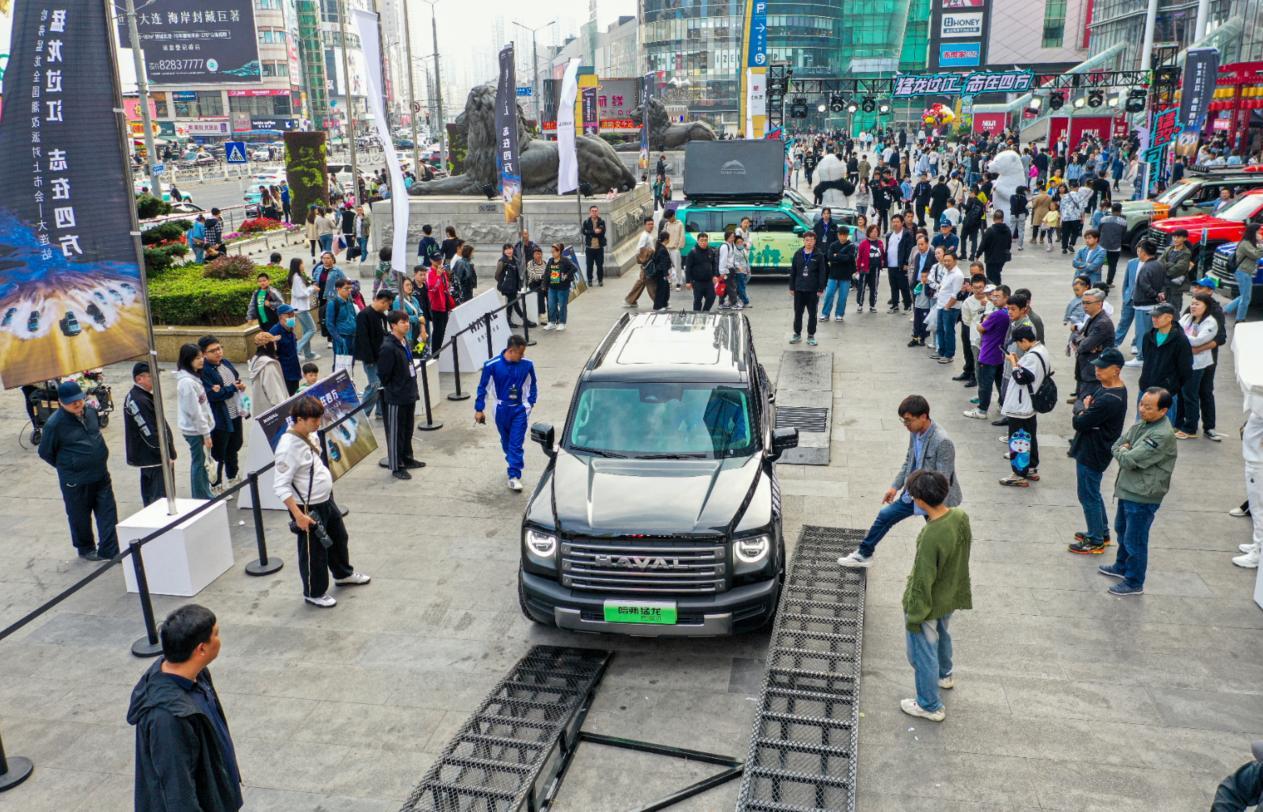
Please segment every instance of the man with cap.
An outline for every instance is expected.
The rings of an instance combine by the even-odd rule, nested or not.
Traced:
[[[1212,812],[1245,812],[1248,808],[1263,804],[1263,739],[1252,743],[1252,761],[1242,766],[1221,782],[1213,799]]]
[[[1151,313],[1153,329],[1146,333],[1142,340],[1142,368],[1138,384],[1141,392],[1154,387],[1161,387],[1171,394],[1172,406],[1168,416],[1173,423],[1177,410],[1179,393],[1184,383],[1192,375],[1192,348],[1187,336],[1175,323],[1176,311],[1171,304],[1163,302],[1156,305]]]
[[[107,465],[108,448],[102,435],[97,410],[87,405],[82,388],[74,380],[59,383],[57,390],[60,407],[45,425],[38,452],[43,460],[56,468],[70,528],[72,542],[82,559],[90,561],[108,560],[119,553],[116,533],[117,509]],[[93,542],[92,520],[95,513],[99,545]]]
[[[280,304],[277,309],[279,322],[270,328],[269,332],[279,338],[276,348],[287,390],[291,396],[295,394],[302,377],[295,331],[297,319],[297,310],[290,304]]]
[[[959,246],[959,239],[953,230],[952,223],[946,217],[938,219],[939,233],[934,236],[931,241],[931,248],[937,248],[941,247],[946,251],[956,252]]]
[[[125,398],[123,410],[125,417],[125,453],[127,465],[140,468],[140,491],[142,502],[146,506],[166,496],[162,472],[151,371],[148,362],[137,362],[132,369],[133,387]],[[169,426],[164,422],[169,458],[174,461],[176,454]]]
[[[1071,455],[1076,462],[1077,495],[1085,517],[1086,530],[1075,534],[1074,542],[1069,545],[1069,551],[1076,554],[1102,554],[1110,539],[1107,513],[1101,494],[1101,478],[1112,460],[1111,448],[1122,432],[1128,408],[1127,390],[1121,378],[1121,369],[1125,360],[1121,352],[1109,347],[1085,364],[1094,374],[1097,385],[1082,400],[1082,407],[1075,410],[1071,421],[1076,432],[1071,445]]]

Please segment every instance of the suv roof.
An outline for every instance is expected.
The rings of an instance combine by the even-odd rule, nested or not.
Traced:
[[[584,370],[581,380],[634,381],[744,383],[748,380],[751,363],[749,344],[749,325],[745,318],[735,313],[698,313],[678,311],[664,313],[624,314],[597,348]]]

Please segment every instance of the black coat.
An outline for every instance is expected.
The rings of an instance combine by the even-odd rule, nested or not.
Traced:
[[[898,267],[902,269],[906,269],[914,247],[916,242],[916,236],[912,231],[905,227],[900,238],[897,248]],[[892,232],[885,235],[884,244],[888,248]]]
[[[709,246],[705,250],[696,245],[684,259],[685,280],[690,284],[705,286],[712,285],[714,277],[718,275],[718,255],[716,249]]]
[[[233,433],[234,425],[229,413],[227,402],[238,394],[236,387],[226,384],[217,366],[207,361],[203,366],[200,375],[214,419],[213,431]],[[220,361],[219,367],[228,367],[238,381],[243,380],[231,362],[225,358]],[[219,385],[219,391],[214,391],[213,387]]]
[[[243,806],[241,790],[217,740],[211,720],[176,682],[160,670],[164,659],[160,658],[151,665],[134,688],[126,720],[136,727],[135,780],[134,795],[136,812],[234,812]],[[208,671],[204,669],[197,679],[210,688],[221,718],[223,714]]]
[[[1166,340],[1159,347],[1155,339],[1156,329],[1145,334],[1142,343],[1143,364],[1139,380],[1140,392],[1155,386],[1164,388],[1174,396],[1179,394],[1185,381],[1191,376],[1192,366],[1192,350],[1188,339],[1178,324],[1173,324]]]
[[[603,218],[598,217],[594,224],[590,216],[583,220],[581,231],[583,238],[583,244],[585,249],[589,247],[594,236],[598,241],[599,249],[605,249],[607,242],[607,233],[606,224]],[[600,233],[596,233],[596,228],[600,228]]]
[[[831,219],[827,223],[823,218],[814,224],[813,231],[817,237],[817,244],[823,247],[837,240],[837,232],[839,227],[836,221]]]
[[[826,252],[827,271],[829,279],[845,281],[851,281],[856,271],[857,255],[857,246],[849,240],[845,241],[838,240],[829,245]]]
[[[60,483],[74,485],[98,482],[108,476],[108,449],[101,433],[98,412],[93,408],[86,405],[82,420],[62,409],[58,409],[45,425],[38,452],[43,460],[56,468]]]
[[[383,340],[388,331],[385,313],[379,313],[371,305],[366,307],[356,315],[356,329],[353,348],[353,357],[360,362],[367,364],[378,364],[378,357]]]
[[[931,190],[930,197],[930,209],[940,215],[946,208],[951,193],[949,187],[944,183],[935,183]]]
[[[1159,303],[1158,294],[1164,292],[1166,284],[1166,277],[1165,266],[1155,258],[1142,264],[1138,270],[1132,294],[1132,305],[1137,306],[1151,306]]]
[[[1106,350],[1114,346],[1115,327],[1109,315],[1102,309],[1097,315],[1089,318],[1085,323],[1076,342],[1077,351],[1076,358],[1076,376],[1079,381],[1090,383],[1096,381],[1094,369],[1091,363]]]
[[[498,259],[495,274],[498,291],[507,297],[515,297],[522,288],[522,276],[520,268],[515,259],[508,258],[503,255]]]
[[[668,280],[673,264],[673,262],[669,251],[660,243],[656,248],[650,264],[647,269],[652,279],[659,280]]]
[[[994,223],[984,231],[979,244],[979,251],[987,265],[1001,264],[1011,259],[1012,233],[1009,227],[1004,223]]]
[[[1130,406],[1126,386],[1110,389],[1098,386],[1091,394],[1093,403],[1073,416],[1072,424],[1076,432],[1071,444],[1071,454],[1075,460],[1095,471],[1104,472],[1112,460],[1112,445],[1121,435]]]
[[[418,384],[406,349],[393,335],[387,334],[379,345],[377,365],[377,370],[385,402],[400,405],[414,403],[419,400]]]
[[[819,249],[815,250],[808,261],[805,250],[800,247],[793,256],[789,286],[789,290],[796,292],[809,293],[816,293],[823,292],[826,286],[828,270],[824,251]]]
[[[139,386],[134,385],[125,399],[123,409],[125,417],[125,457],[128,465],[136,467],[154,467],[162,464],[156,427],[156,416],[153,395]],[[171,458],[175,459],[176,455],[169,424],[166,428],[168,450]]]

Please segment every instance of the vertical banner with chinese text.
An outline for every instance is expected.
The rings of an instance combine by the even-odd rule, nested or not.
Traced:
[[[9,61],[4,78],[6,113],[0,120],[0,266],[0,380],[9,388],[136,357],[147,350],[145,316],[129,208],[134,205],[125,170],[127,158],[115,109],[118,105],[107,5],[96,0],[23,0],[15,4]]]
[[[746,0],[743,33],[743,56],[741,64],[741,124],[744,137],[751,139],[762,139],[766,126],[767,102],[766,98],[767,62],[766,48],[767,44],[767,0]]]
[[[514,56],[513,46],[509,44],[499,51],[499,76],[496,99],[496,123],[497,139],[496,162],[504,205],[504,215],[506,222],[513,223],[520,217],[522,208],[522,186],[519,162],[518,126]]]
[[[1202,131],[1207,119],[1208,108],[1215,90],[1218,71],[1219,53],[1216,48],[1195,48],[1187,51],[1181,85],[1179,110],[1177,120],[1180,131],[1177,137],[1176,152],[1192,160],[1196,154]]]
[[[654,72],[648,72],[642,78],[640,92],[641,127],[640,136],[640,150],[639,167],[642,172],[647,172],[650,165],[649,142],[650,112],[649,108],[655,77]]]
[[[583,135],[598,135],[600,131],[599,112],[597,96],[598,88],[594,86],[582,88],[582,101]]]
[[[577,94],[577,73],[581,58],[575,57],[569,60],[563,78],[561,91],[557,109],[557,137],[559,156],[558,193],[565,194],[578,189],[579,183],[578,163],[576,150],[575,109],[575,101]]]

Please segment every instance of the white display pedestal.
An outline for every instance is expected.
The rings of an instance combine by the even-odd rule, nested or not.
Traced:
[[[258,471],[274,460],[274,454],[265,434],[257,421],[251,421],[251,426],[244,472],[248,473]],[[287,511],[286,507],[276,496],[274,490],[274,468],[270,467],[259,475],[258,484],[260,507],[265,509]],[[251,492],[248,486],[237,492],[237,509],[253,509],[253,501]]]
[[[1254,593],[1254,602],[1263,610],[1263,567],[1259,567],[1256,571],[1257,572]]]
[[[150,593],[186,597],[194,596],[233,565],[233,554],[226,503],[221,503],[174,527],[163,535],[145,544],[140,550]],[[125,550],[130,542],[144,537],[202,505],[204,500],[176,499],[177,516],[168,516],[166,499],[161,499],[125,519],[116,526],[120,548]],[[137,592],[134,565],[127,559],[122,565],[127,592]]]

